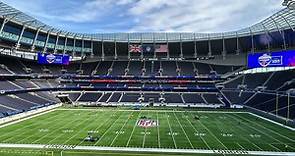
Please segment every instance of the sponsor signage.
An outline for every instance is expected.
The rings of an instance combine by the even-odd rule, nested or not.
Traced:
[[[69,55],[55,54],[39,53],[38,54],[38,64],[52,64],[65,65],[69,65]]]
[[[290,50],[286,51],[270,52],[261,53],[257,53],[249,54],[248,57],[248,68],[252,68],[271,67],[288,67],[295,66],[295,50]]]

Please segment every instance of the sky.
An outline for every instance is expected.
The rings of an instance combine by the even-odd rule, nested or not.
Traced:
[[[282,0],[0,0],[5,3],[47,24],[63,30],[82,33],[99,33],[122,32],[195,32],[199,33],[212,32],[223,32],[237,30],[254,24],[268,17],[283,8],[281,5]]]

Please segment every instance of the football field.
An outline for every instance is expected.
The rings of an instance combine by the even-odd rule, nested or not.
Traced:
[[[102,151],[110,151],[118,149],[130,151],[144,151],[167,152],[175,150],[176,153],[186,151],[190,154],[190,151],[217,151],[220,153],[230,151],[245,153],[249,151],[288,152],[295,152],[295,131],[270,122],[246,112],[205,111],[150,110],[134,110],[112,109],[57,109],[57,110],[17,123],[0,128],[0,144],[4,146],[7,145],[30,145],[34,148],[51,149],[57,149],[70,151],[89,147],[89,150],[96,150],[95,146]],[[89,136],[95,139],[90,141]]]

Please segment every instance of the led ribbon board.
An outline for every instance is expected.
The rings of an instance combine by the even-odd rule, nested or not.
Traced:
[[[69,55],[52,54],[40,53],[38,53],[38,64],[52,64],[65,65],[69,65]]]
[[[257,53],[249,54],[248,57],[248,67],[249,69],[253,68],[270,67],[288,67],[295,66],[295,50],[286,50],[288,51],[283,51],[271,52]]]

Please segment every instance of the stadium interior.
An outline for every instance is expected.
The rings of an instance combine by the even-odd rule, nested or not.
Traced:
[[[245,110],[290,127],[295,127],[295,69],[292,65],[275,67],[267,65],[251,69],[247,66],[250,55],[266,53],[271,54],[278,52],[291,53],[294,61],[295,35],[295,11],[291,8],[292,4],[268,18],[250,27],[237,31],[221,33],[126,33],[82,34],[69,32],[53,28],[4,3],[0,2],[0,101],[0,119],[7,119],[28,112],[62,103],[66,107],[108,108],[119,107],[138,108],[145,107],[153,107],[161,109],[205,109]],[[69,55],[69,64],[65,63],[56,64],[47,56],[56,57]],[[45,54],[47,63],[40,63],[40,55]]]

